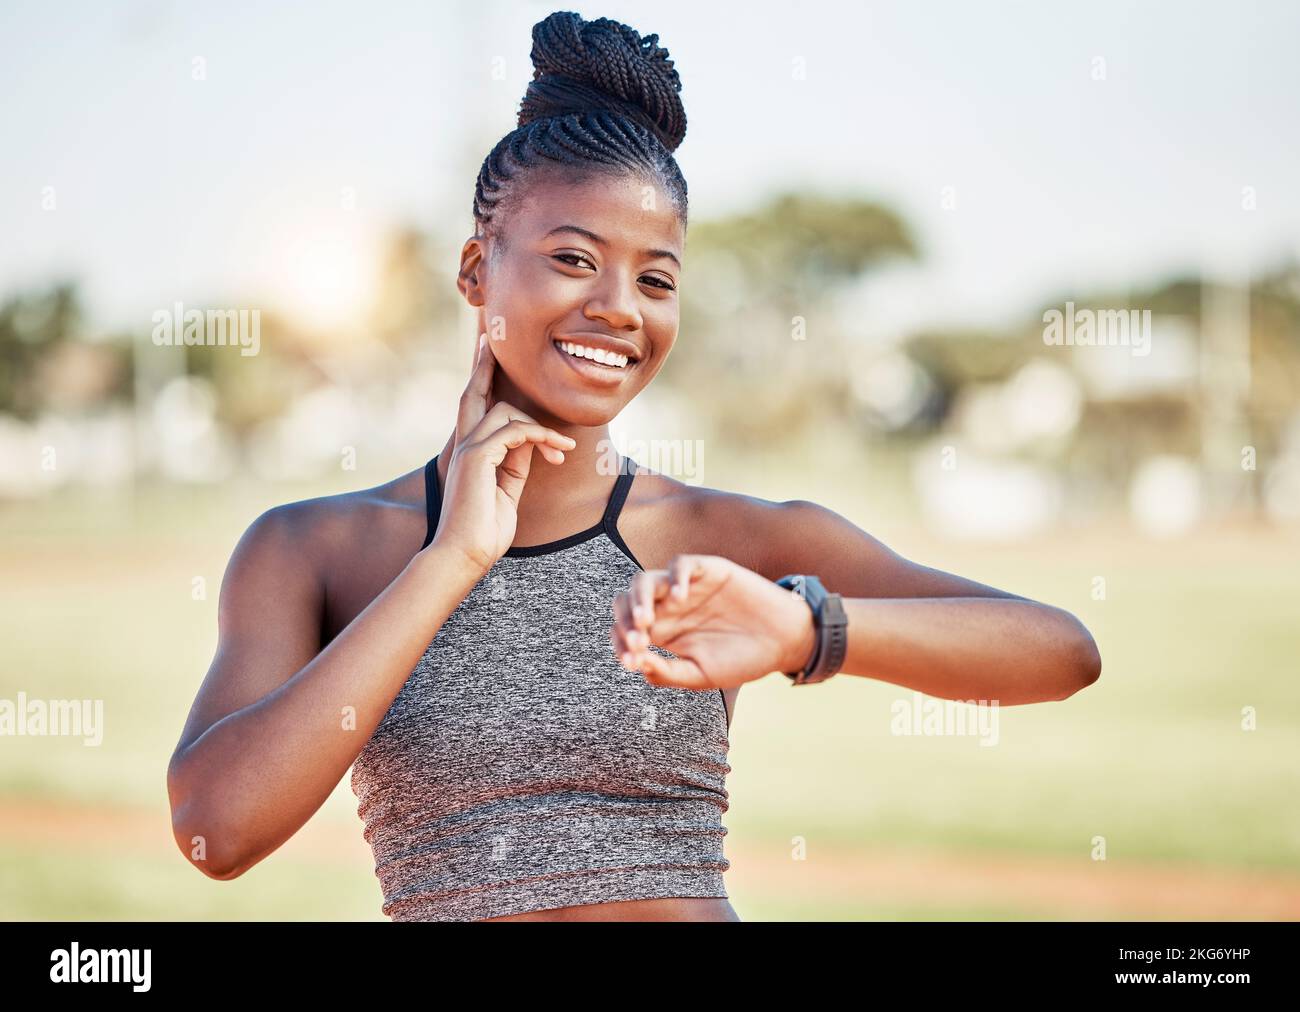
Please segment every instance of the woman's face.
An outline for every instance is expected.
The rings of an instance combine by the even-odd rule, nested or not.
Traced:
[[[494,393],[547,425],[601,426],[608,423],[658,372],[674,344],[679,324],[678,290],[685,234],[666,192],[635,176],[595,175],[577,183],[545,168],[522,181],[525,189],[504,224],[504,247],[494,239],[471,238],[463,250],[459,287],[471,305],[480,307],[480,328],[489,335],[498,365]],[[624,364],[601,364],[593,359],[575,357],[561,346],[566,343],[627,357]]]

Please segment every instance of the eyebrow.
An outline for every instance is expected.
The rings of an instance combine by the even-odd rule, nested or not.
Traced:
[[[563,232],[571,232],[581,235],[602,246],[609,245],[606,240],[587,229],[575,225],[567,224],[558,226],[545,233],[544,238]],[[670,259],[681,269],[681,263],[678,257],[670,251],[661,249],[647,249],[641,251],[643,255],[654,257],[661,257]]]

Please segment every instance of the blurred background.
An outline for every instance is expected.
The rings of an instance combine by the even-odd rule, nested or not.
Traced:
[[[611,427],[634,457],[682,480],[771,499],[819,501],[913,559],[1072,610],[1093,630],[1105,661],[1101,681],[1068,701],[1001,710],[996,746],[970,735],[898,734],[894,714],[913,694],[862,678],[791,693],[783,680],[746,686],[732,728],[727,887],[742,919],[1300,918],[1300,131],[1300,9],[1284,2],[1230,3],[755,3],[738,12],[669,0],[652,8],[615,1],[576,9],[658,33],[682,75],[689,128],[678,158],[692,193],[678,343],[658,378]],[[236,539],[260,512],[280,503],[374,485],[425,463],[449,434],[476,335],[453,281],[481,158],[510,128],[530,74],[530,27],[556,7],[539,3],[7,3],[0,11],[0,136],[0,709],[23,698],[101,701],[102,738],[0,734],[0,918],[381,919],[379,886],[346,778],[302,832],[237,881],[212,882],[185,862],[170,834],[165,767],[215,647],[217,589]],[[191,309],[248,322],[239,347],[170,342]]]

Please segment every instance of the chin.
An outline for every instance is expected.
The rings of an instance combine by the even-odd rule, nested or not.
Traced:
[[[621,403],[614,405],[590,405],[584,406],[571,400],[554,406],[546,405],[551,414],[558,420],[566,424],[582,427],[593,428],[604,426],[613,421],[625,405]]]

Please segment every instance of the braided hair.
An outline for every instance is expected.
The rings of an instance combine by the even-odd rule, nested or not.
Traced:
[[[519,109],[518,126],[497,143],[482,163],[475,189],[473,213],[477,234],[503,239],[500,225],[519,196],[521,179],[533,171],[554,167],[569,169],[575,182],[594,172],[639,175],[659,185],[667,193],[685,227],[687,211],[687,185],[672,154],[686,135],[686,116],[680,97],[681,79],[655,33],[644,37],[628,26],[606,18],[587,21],[574,12],[555,12],[533,26],[531,57],[535,70]]]

